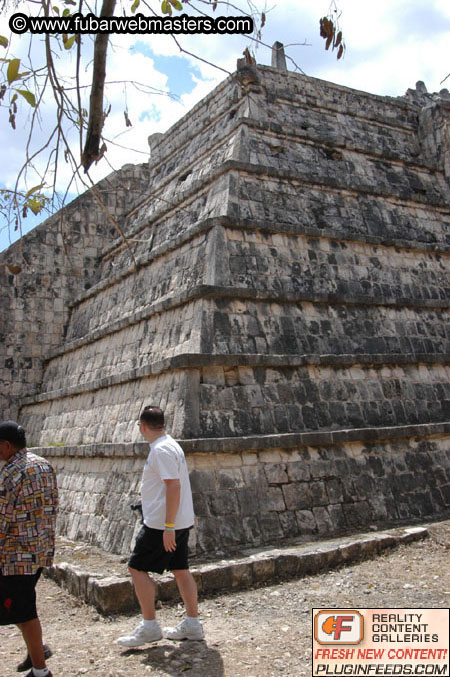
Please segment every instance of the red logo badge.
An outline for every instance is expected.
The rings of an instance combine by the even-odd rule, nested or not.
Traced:
[[[314,638],[320,644],[358,644],[362,641],[364,634],[364,618],[357,610],[321,610],[314,616]]]

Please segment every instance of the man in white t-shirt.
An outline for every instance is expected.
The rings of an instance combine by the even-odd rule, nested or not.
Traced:
[[[143,472],[141,490],[143,525],[138,535],[128,566],[144,619],[130,635],[117,638],[118,645],[133,647],[160,640],[163,636],[173,640],[192,639],[199,640],[204,638],[202,623],[198,620],[197,586],[188,566],[188,547],[189,531],[194,523],[192,496],[187,466],[182,447],[164,430],[164,415],[160,407],[146,406],[142,412],[138,423],[142,435],[150,444],[150,450]],[[155,596],[157,586],[149,572],[163,573],[166,569],[172,571],[186,609],[186,617],[177,627],[161,629],[155,617]]]

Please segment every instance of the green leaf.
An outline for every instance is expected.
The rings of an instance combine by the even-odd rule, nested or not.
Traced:
[[[30,197],[34,192],[38,191],[42,188],[44,184],[40,184],[40,185],[34,187],[29,190],[26,194],[26,198]]]
[[[5,37],[1,35],[0,36],[0,46],[2,46],[6,48],[8,45],[8,39]]]
[[[36,107],[36,100],[34,94],[28,90],[26,90],[16,89],[17,92],[21,94],[32,107]]]
[[[10,84],[15,80],[16,80],[19,70],[20,64],[20,59],[15,58],[17,59],[12,59],[9,64],[7,71],[7,75],[8,83]]]
[[[182,10],[182,5],[180,1],[181,0],[169,0],[170,4],[176,9],[178,10]]]
[[[30,208],[32,212],[36,215],[40,213],[44,205],[39,201],[37,200],[29,199],[27,202],[26,206]]]
[[[161,9],[164,14],[168,14],[171,15],[172,13],[172,8],[168,0],[163,0],[162,4],[161,5]]]
[[[70,9],[66,8],[67,9],[64,9],[63,13],[63,17],[67,17],[72,15],[71,14]]]
[[[76,35],[74,35],[64,41],[64,48],[67,50],[71,49],[76,39]]]
[[[76,5],[76,4],[75,0],[65,0],[64,4],[67,5],[77,6]]]
[[[134,0],[134,1],[131,8],[131,12],[134,13],[135,13],[136,9],[138,8],[140,4],[140,0]]]
[[[54,13],[58,15],[59,17],[60,13],[59,7],[55,6],[53,8]]]

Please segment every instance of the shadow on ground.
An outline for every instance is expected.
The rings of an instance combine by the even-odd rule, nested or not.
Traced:
[[[142,649],[129,649],[121,653],[123,657],[140,654],[142,658],[142,666],[151,666],[164,672],[168,675],[177,677],[189,670],[190,677],[223,677],[224,673],[223,661],[219,651],[203,642],[184,641],[179,644],[158,644]]]

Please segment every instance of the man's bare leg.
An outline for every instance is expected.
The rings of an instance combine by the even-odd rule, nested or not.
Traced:
[[[17,625],[21,631],[28,650],[28,651],[33,667],[37,669],[44,669],[46,665],[44,654],[42,638],[42,630],[39,618],[37,618]]]
[[[184,602],[187,616],[192,617],[198,617],[198,599],[197,586],[195,580],[190,571],[186,569],[187,570],[173,570],[172,573],[174,574],[179,591]]]
[[[134,569],[130,567],[128,568],[132,578],[134,587],[140,606],[144,620],[155,620],[155,608],[156,584],[147,572]]]

